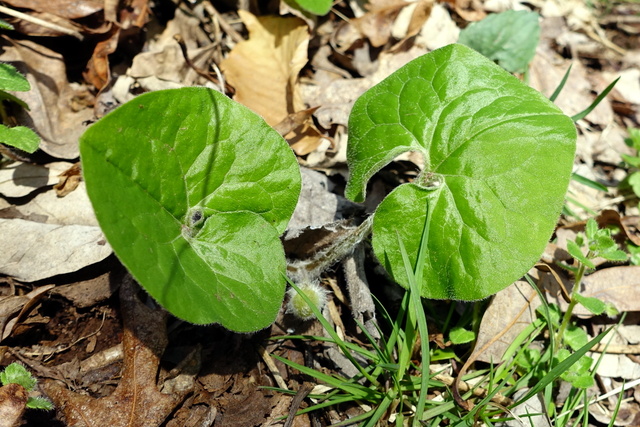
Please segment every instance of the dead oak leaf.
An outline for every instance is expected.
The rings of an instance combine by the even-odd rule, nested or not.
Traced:
[[[161,355],[167,344],[167,340],[165,324],[167,315],[164,311],[147,307],[137,299],[137,288],[129,275],[121,287],[121,305],[125,327],[123,336],[124,364],[121,380],[113,394],[107,397],[97,399],[73,392],[53,381],[48,381],[43,384],[43,388],[58,410],[62,412],[68,426],[83,427],[145,427],[161,425],[189,390],[184,390],[170,394],[161,393],[156,383]]]
[[[249,32],[249,39],[237,44],[226,59],[220,64],[229,84],[235,87],[236,92],[234,99],[248,107],[263,117],[267,123],[273,126],[279,123],[290,114],[305,109],[297,86],[298,74],[307,61],[307,49],[309,41],[308,27],[299,18],[286,18],[270,16],[258,17],[240,9],[239,13]]]

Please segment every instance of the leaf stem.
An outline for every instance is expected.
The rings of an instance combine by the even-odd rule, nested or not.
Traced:
[[[565,313],[561,324],[556,336],[555,345],[556,343],[556,348],[560,348],[562,341],[564,333],[568,326],[574,309],[577,304],[577,300],[575,296],[580,288],[582,280],[586,271],[587,267],[584,263],[580,263],[578,270],[575,276],[574,285],[571,292],[571,296],[569,304]],[[587,255],[587,259],[591,259],[594,255],[590,250]]]

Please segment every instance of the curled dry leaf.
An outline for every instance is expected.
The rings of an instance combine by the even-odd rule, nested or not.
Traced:
[[[83,74],[84,78],[93,85],[100,91],[110,82],[110,70],[108,56],[116,50],[118,43],[120,32],[120,27],[116,25],[112,25],[110,30],[102,36],[104,38],[97,43],[94,49],[93,54],[87,65],[87,69]]]
[[[47,186],[55,184],[57,180],[57,176],[65,171],[71,164],[67,162],[54,162],[43,166],[19,162],[14,162],[0,169],[0,193],[6,197],[22,197],[30,194]]]
[[[239,13],[249,32],[249,39],[238,43],[220,66],[230,84],[236,89],[235,100],[243,104],[262,116],[269,125],[276,125],[290,114],[305,109],[297,86],[298,74],[307,61],[307,49],[309,41],[308,27],[299,18],[257,17],[241,9]]]
[[[17,295],[4,297],[0,298],[0,341],[5,339],[10,336],[12,331],[16,324],[24,318],[47,292],[55,287],[55,285],[45,285],[37,288],[25,295]]]
[[[28,40],[9,42],[3,39],[0,43],[4,50],[0,57],[0,61],[14,64],[24,74],[31,85],[31,91],[17,94],[17,96],[29,105],[31,111],[22,111],[16,115],[18,122],[35,130],[42,139],[40,148],[47,153],[57,158],[66,159],[76,158],[79,154],[78,145],[78,139],[85,129],[84,122],[94,117],[92,109],[78,104],[75,100],[86,96],[86,90],[75,89],[68,83],[64,59],[60,54]],[[42,74],[45,69],[47,74]]]

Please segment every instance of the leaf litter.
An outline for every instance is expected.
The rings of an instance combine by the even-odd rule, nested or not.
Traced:
[[[317,229],[322,233],[302,232],[302,246],[312,248],[344,225],[325,225],[362,211],[343,200],[347,116],[356,97],[405,63],[429,51],[456,41],[461,29],[495,11],[533,9],[541,15],[541,40],[529,71],[529,84],[550,96],[571,63],[573,69],[557,103],[568,115],[585,109],[614,77],[623,76],[616,88],[602,104],[578,124],[579,136],[576,171],[607,186],[607,193],[572,182],[571,193],[581,206],[572,206],[584,218],[611,211],[601,222],[619,227],[617,238],[638,243],[638,204],[617,188],[626,173],[619,154],[634,154],[624,142],[628,129],[640,121],[638,86],[640,51],[637,6],[613,3],[608,10],[598,2],[590,9],[581,1],[538,0],[525,3],[517,1],[416,1],[377,0],[364,7],[357,2],[336,2],[327,18],[311,16],[274,1],[257,8],[245,6],[245,2],[210,3],[129,1],[126,6],[113,2],[52,0],[46,1],[8,0],[5,4],[54,25],[42,27],[37,20],[9,18],[17,30],[3,34],[1,60],[15,65],[28,77],[33,90],[17,94],[31,109],[12,112],[15,122],[34,128],[42,138],[42,155],[0,167],[0,223],[4,258],[0,262],[2,281],[3,366],[20,359],[45,382],[43,388],[56,404],[57,412],[23,415],[29,425],[89,425],[86,420],[101,421],[92,425],[276,425],[279,417],[287,417],[293,399],[256,387],[275,383],[258,356],[257,347],[267,336],[287,333],[276,325],[321,335],[317,325],[297,324],[283,314],[271,329],[250,337],[232,334],[215,327],[196,327],[170,319],[166,330],[164,314],[141,307],[133,290],[96,226],[82,182],[69,183],[62,198],[53,187],[79,154],[77,140],[90,122],[142,92],[171,87],[202,85],[225,92],[262,115],[272,126],[279,126],[302,163],[320,169],[300,204],[296,225],[300,230]],[[628,314],[601,366],[602,386],[593,393],[603,394],[638,376],[640,332],[637,328],[639,266],[602,264],[584,280],[582,293],[604,299]],[[477,364],[499,360],[510,340],[533,319],[539,300],[522,281],[492,297],[478,328]],[[371,259],[356,253],[345,261],[346,273],[330,273],[326,279],[346,287],[353,293],[335,305],[336,324],[352,339],[360,337],[351,317],[371,321],[371,302],[362,301],[362,264],[369,271]],[[369,192],[383,196],[391,185],[412,178],[421,160],[405,156],[379,175]],[[566,307],[556,281],[569,285],[572,275],[554,265],[530,271],[549,301]],[[564,242],[581,230],[579,221],[567,215],[543,258],[547,264],[572,263]],[[334,354],[316,343],[294,348],[288,341],[269,344],[266,350],[303,364],[311,352]],[[356,414],[362,409],[348,408],[323,414],[296,417],[293,425],[330,424]],[[613,425],[638,425],[639,387]],[[613,321],[579,311],[581,325],[592,336]],[[600,423],[608,423],[615,398],[590,406],[591,413]],[[290,388],[298,391],[305,382],[298,374],[275,363]],[[375,273],[368,272],[368,284],[378,296]],[[187,58],[174,38],[177,33],[183,38]],[[121,303],[112,295],[121,287]],[[323,369],[340,369],[325,361]],[[394,302],[393,291],[383,298]]]

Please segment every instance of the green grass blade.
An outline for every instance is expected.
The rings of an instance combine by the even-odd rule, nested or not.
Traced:
[[[607,192],[608,192],[608,188],[602,184],[598,182],[594,181],[579,174],[574,172],[571,176],[571,179],[577,182],[586,186],[600,191]]]
[[[582,119],[595,109],[600,102],[604,99],[613,88],[620,78],[619,77],[613,81],[594,101],[591,105],[581,112],[571,117],[571,119],[575,122]]]
[[[565,85],[573,65],[571,63],[564,75],[560,83],[553,93],[550,98],[549,98],[551,102],[554,102],[562,90]]]
[[[299,287],[287,278],[288,282],[298,293],[309,306],[316,317],[323,327],[350,362],[357,368],[364,377],[377,387],[380,386],[379,382],[368,373],[353,356],[349,350],[346,344],[333,329],[333,328],[325,318],[320,311],[304,292],[300,291]]]
[[[594,346],[599,343],[612,328],[610,327],[601,333],[566,359],[561,362],[555,367],[522,397],[517,401],[520,403],[525,401],[533,396],[543,389],[549,384],[559,377],[559,376],[575,363]]]

